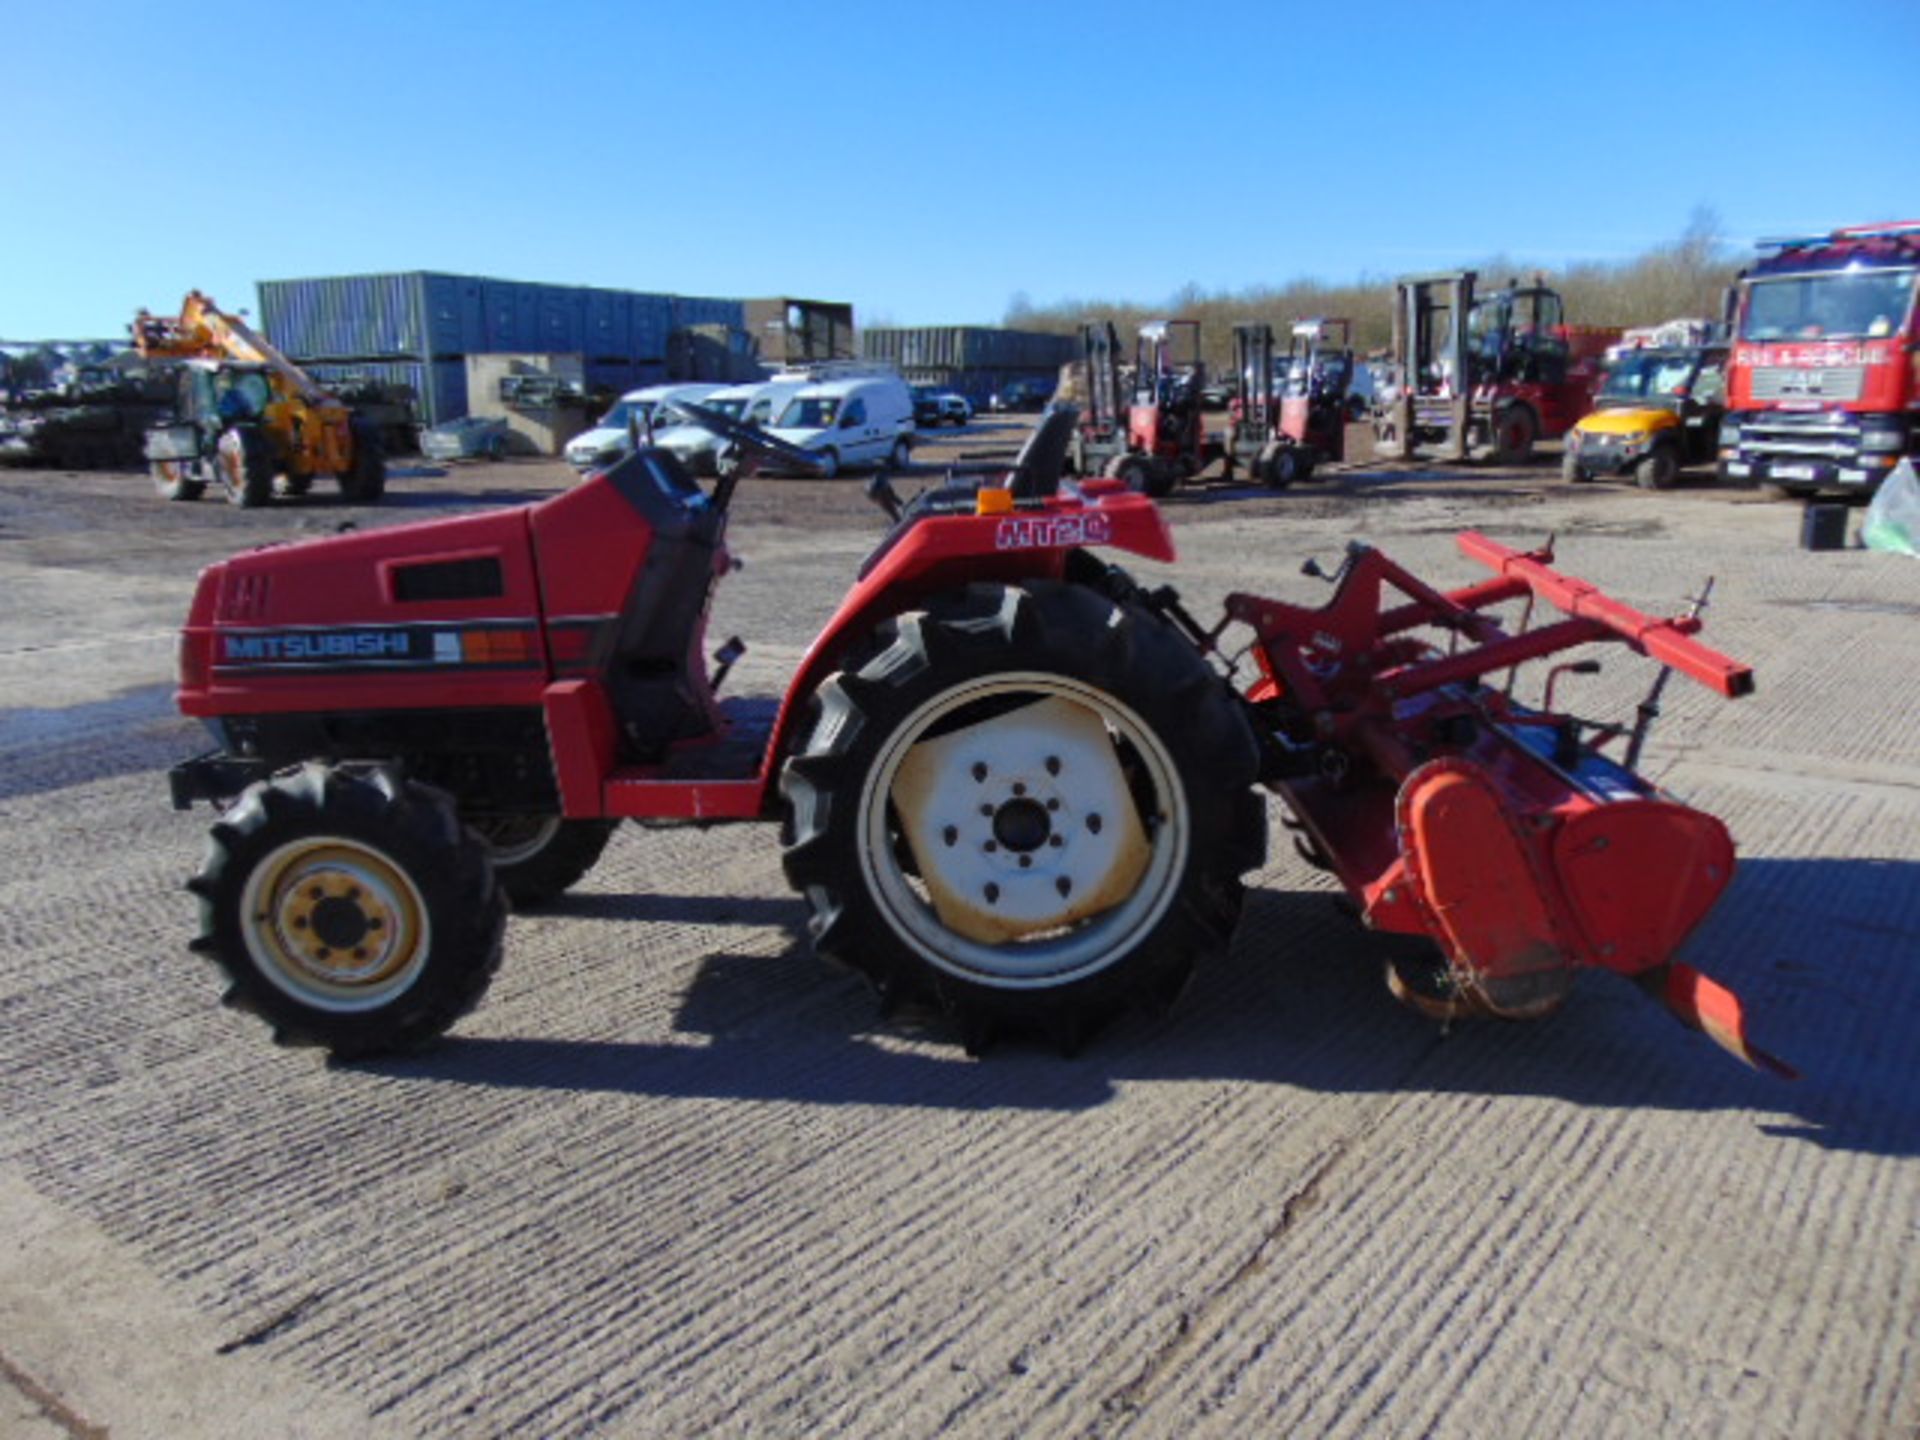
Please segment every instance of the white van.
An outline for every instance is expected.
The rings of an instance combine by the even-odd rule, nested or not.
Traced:
[[[658,385],[627,392],[593,428],[575,437],[565,446],[565,457],[569,463],[582,472],[605,469],[626,453],[630,447],[629,423],[637,419],[644,429],[649,424],[658,424],[656,417],[662,404],[677,399],[701,401],[723,387],[712,382]]]
[[[829,477],[848,467],[886,463],[902,466],[910,461],[914,423],[912,394],[898,373],[869,371],[863,374],[823,379],[804,385],[787,404],[771,432],[778,439],[817,452],[822,458],[822,473]]]
[[[793,397],[808,386],[805,379],[768,381],[724,387],[703,398],[687,397],[738,422],[757,428],[769,428],[781,415]],[[694,476],[716,475],[718,457],[729,444],[698,424],[683,424],[656,431],[654,444],[673,451]]]

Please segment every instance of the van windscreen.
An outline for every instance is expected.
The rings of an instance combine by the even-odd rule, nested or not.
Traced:
[[[776,428],[811,429],[829,429],[836,421],[840,402],[836,397],[803,396],[795,398],[783,413]]]

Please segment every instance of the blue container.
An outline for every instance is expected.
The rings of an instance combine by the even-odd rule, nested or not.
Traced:
[[[369,380],[412,387],[416,396],[416,414],[422,423],[429,425],[466,415],[468,404],[465,361],[461,360],[439,360],[430,364],[414,361],[370,361],[343,363],[313,362],[302,366],[322,387],[348,380]]]
[[[721,325],[744,329],[743,301],[584,287],[555,286],[433,272],[416,272],[259,282],[259,319],[269,339],[298,362],[457,362],[474,353],[576,353],[633,375],[666,361],[670,333],[684,325]],[[438,418],[464,413],[464,379],[457,387],[437,381],[426,389],[459,405]]]

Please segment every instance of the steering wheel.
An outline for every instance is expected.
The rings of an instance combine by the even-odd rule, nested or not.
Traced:
[[[810,474],[822,473],[824,469],[821,457],[817,453],[786,442],[713,409],[686,400],[675,400],[673,407],[711,433],[742,448],[780,461]],[[738,479],[751,472],[752,466],[744,466],[730,474],[723,473],[714,493],[714,503],[724,505]]]

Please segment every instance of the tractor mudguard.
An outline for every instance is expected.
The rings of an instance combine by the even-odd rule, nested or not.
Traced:
[[[1055,497],[1002,512],[926,516],[896,540],[860,579],[809,647],[788,687],[764,756],[760,779],[771,804],[778,768],[791,743],[794,730],[819,684],[886,619],[917,607],[933,595],[960,590],[973,583],[1017,584],[1025,580],[1064,579],[1071,553],[1086,547],[1110,547],[1168,563],[1176,559],[1171,530],[1149,498],[1128,491],[1117,482],[1092,479],[1080,482],[1080,500]]]

